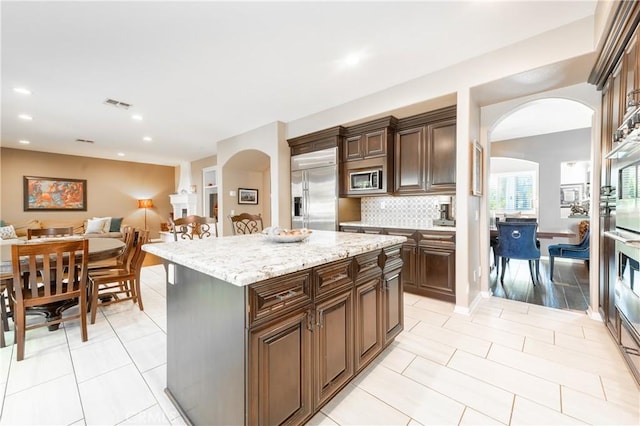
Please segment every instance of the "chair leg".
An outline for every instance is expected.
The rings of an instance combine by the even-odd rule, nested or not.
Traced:
[[[85,342],[88,340],[87,325],[87,301],[86,297],[80,297],[80,309],[81,329],[82,341]]]
[[[530,273],[530,274],[532,281],[533,285],[535,285],[535,279],[533,269],[533,260],[528,260],[529,267]]]
[[[502,270],[500,278],[500,282],[504,285],[504,276],[506,268],[507,258],[503,257],[501,259],[502,266]]]
[[[91,293],[92,295],[90,304],[91,306],[91,319],[90,323],[93,324],[95,323],[97,309],[98,307],[98,289],[99,285],[95,282],[92,282],[92,286]]]
[[[8,317],[7,312],[7,308],[4,293],[0,293],[0,314],[2,326],[2,330],[5,331],[9,331]]]
[[[536,268],[536,278],[538,283],[540,283],[540,260],[538,259],[535,260]],[[535,286],[535,283],[534,284]]]
[[[140,311],[144,311],[143,304],[141,295],[140,284],[140,280],[141,279],[137,278],[133,281],[135,281],[134,290],[135,288],[135,293]]]
[[[550,272],[549,271],[550,277],[550,281],[553,281],[554,260],[554,256],[551,256],[550,254],[549,258]]]
[[[14,313],[14,340],[17,345],[17,361],[20,361],[24,359],[25,345],[25,325],[26,321],[25,314],[23,306],[19,306]]]

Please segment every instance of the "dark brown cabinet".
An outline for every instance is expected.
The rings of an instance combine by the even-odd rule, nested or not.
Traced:
[[[399,255],[402,259],[401,274],[401,284],[404,291],[455,303],[456,298],[455,291],[455,282],[456,278],[455,269],[455,232],[405,230],[392,228],[374,228],[350,226],[340,228],[346,232],[365,232],[369,229],[374,229],[378,233],[403,236],[407,237],[407,241],[401,246]],[[384,306],[384,310],[387,314],[391,308],[390,306]],[[385,277],[389,276],[385,270]]]
[[[310,321],[310,307],[285,318],[272,322],[250,332],[249,375],[253,379],[249,381],[249,415],[248,424],[262,424],[277,425],[285,423],[300,424],[313,413],[312,364],[312,336]]]
[[[417,288],[421,294],[438,299],[455,303],[455,243],[435,242],[428,240],[418,243],[418,267],[419,275]]]
[[[385,272],[383,280],[383,307],[382,311],[384,315],[383,320],[384,339],[383,342],[386,347],[403,329],[403,287],[401,277],[401,268]]]
[[[443,193],[455,193],[456,155],[456,111],[454,106],[443,109],[399,120],[395,141],[394,152],[395,183],[394,192],[398,194]]]

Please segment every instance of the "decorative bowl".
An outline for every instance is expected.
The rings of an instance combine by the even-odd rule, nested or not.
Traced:
[[[311,231],[305,228],[301,229],[289,230],[282,228],[271,228],[266,234],[267,240],[280,243],[290,243],[303,241],[308,238],[311,233]]]

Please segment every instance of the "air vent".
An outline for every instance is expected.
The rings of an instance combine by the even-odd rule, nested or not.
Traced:
[[[113,106],[117,108],[128,110],[132,105],[131,104],[119,101],[110,98],[106,98],[108,99],[105,99],[104,104]]]
[[[82,139],[79,138],[74,141],[78,142],[87,143],[91,144],[96,143],[92,140]]]

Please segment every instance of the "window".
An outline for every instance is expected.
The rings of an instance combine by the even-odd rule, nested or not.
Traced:
[[[537,172],[533,171],[521,171],[523,172],[491,173],[489,180],[489,209],[493,211],[508,213],[513,213],[517,212],[526,213],[535,213],[535,205],[534,200],[538,198],[537,181]]]

